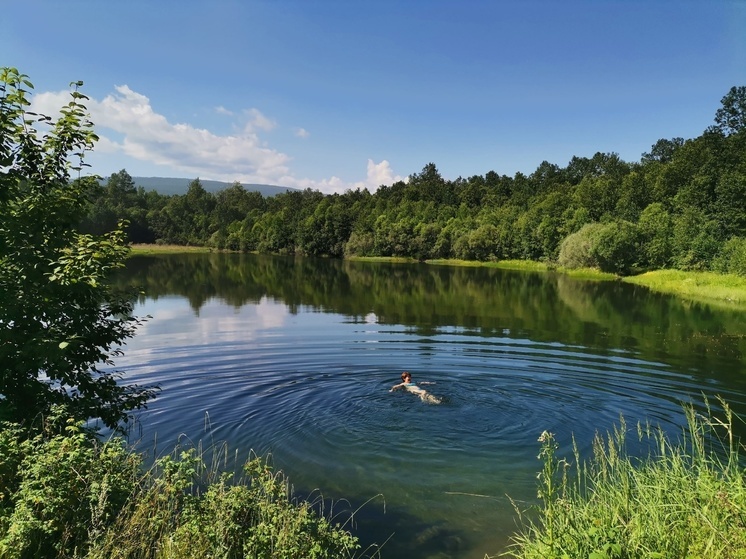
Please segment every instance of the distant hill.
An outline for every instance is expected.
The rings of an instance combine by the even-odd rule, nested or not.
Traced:
[[[166,177],[131,177],[137,186],[141,186],[147,191],[154,190],[163,195],[184,194],[188,191],[188,186],[193,179]],[[241,184],[248,191],[258,191],[264,196],[271,196],[289,191],[298,190],[293,188],[262,184]],[[233,183],[219,181],[199,179],[203,186],[208,192],[216,192],[228,188]]]

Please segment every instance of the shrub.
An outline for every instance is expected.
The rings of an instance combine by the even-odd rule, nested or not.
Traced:
[[[205,557],[293,559],[299,557],[314,559],[329,559],[349,556],[359,548],[358,540],[340,525],[334,524],[325,516],[316,512],[309,502],[293,500],[287,479],[282,473],[274,471],[265,460],[255,457],[246,462],[241,476],[228,472],[220,473],[217,458],[209,469],[194,448],[162,458],[156,465],[160,475],[144,477],[137,492],[109,530],[101,543],[90,554],[91,559],[111,559],[136,557],[142,559],[201,559]]]
[[[370,256],[374,254],[375,250],[375,244],[374,235],[369,232],[361,232],[353,231],[343,250],[346,256]]]
[[[196,449],[178,450],[158,460],[152,468],[144,471],[142,457],[131,450],[119,436],[102,442],[76,421],[53,418],[42,432],[28,439],[29,430],[17,424],[3,423],[0,434],[0,557],[7,559],[86,557],[90,559],[131,558],[185,559],[211,557],[288,559],[298,557],[322,559],[352,556],[359,547],[358,540],[342,525],[333,522],[320,499],[313,503],[293,499],[287,478],[258,457],[253,457],[240,469],[229,471],[226,449],[216,449],[209,469]],[[64,433],[48,428],[56,421],[62,423]]]
[[[707,218],[703,211],[695,208],[686,208],[683,213],[674,219],[673,234],[673,263],[678,269],[687,270],[708,270],[722,243],[722,233],[717,222]]]
[[[738,237],[733,237],[726,242],[721,248],[713,262],[713,269],[721,273],[728,273],[746,277],[746,238]]]
[[[598,267],[598,262],[592,251],[596,235],[604,226],[598,223],[587,223],[580,230],[567,236],[560,245],[558,261],[559,265],[568,268],[589,268]]]
[[[0,556],[7,559],[72,557],[76,554],[81,555],[100,537],[129,497],[139,476],[141,462],[139,456],[128,451],[121,439],[116,438],[103,442],[98,441],[79,424],[69,419],[64,434],[39,434],[29,439],[25,438],[27,432],[12,424],[4,424],[0,436],[0,446],[4,452],[0,458],[0,474],[3,484],[0,530]]]
[[[604,225],[594,234],[591,249],[591,254],[598,264],[600,271],[624,275],[628,274],[638,258],[640,235],[638,229],[635,224],[625,221],[614,221]]]

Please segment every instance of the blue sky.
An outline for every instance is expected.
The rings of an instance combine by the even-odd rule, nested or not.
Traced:
[[[0,65],[16,67],[34,82],[36,107],[50,113],[63,104],[70,81],[83,80],[88,106],[102,140],[88,159],[95,173],[106,176],[125,167],[132,176],[172,176],[272,184],[332,192],[358,187],[375,188],[417,172],[433,161],[448,180],[494,171],[500,174],[531,173],[544,159],[564,167],[573,155],[590,157],[597,151],[618,153],[624,160],[635,161],[660,138],[696,137],[711,123],[722,98],[733,85],[746,85],[746,1],[462,0],[338,0],[204,1],[0,0],[4,31],[0,35]]]

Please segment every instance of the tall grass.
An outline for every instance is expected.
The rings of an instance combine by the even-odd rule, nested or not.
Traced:
[[[577,447],[573,444],[574,464],[557,456],[558,446],[553,434],[545,432],[540,439],[543,468],[538,477],[538,496],[542,505],[533,510],[522,510],[516,506],[522,526],[506,555],[519,559],[605,559],[746,558],[746,486],[740,445],[733,433],[733,413],[725,402],[721,400],[722,418],[717,417],[706,400],[706,414],[699,415],[692,405],[683,406],[688,425],[677,439],[671,440],[661,429],[646,425],[637,425],[638,440],[649,445],[649,454],[641,459],[628,455],[626,439],[628,432],[624,419],[607,437],[597,436],[593,445],[593,458],[581,463]]]

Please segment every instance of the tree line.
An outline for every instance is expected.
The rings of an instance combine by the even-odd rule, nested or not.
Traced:
[[[543,161],[532,174],[499,175],[495,172],[452,180],[444,179],[433,162],[404,181],[381,187],[374,193],[359,189],[328,195],[312,190],[290,191],[269,197],[244,189],[240,182],[214,194],[206,191],[198,178],[191,182],[186,195],[163,195],[137,187],[125,169],[113,175],[96,191],[83,230],[99,234],[112,229],[121,218],[129,220],[128,238],[133,242],[196,245],[239,251],[336,257],[357,256],[408,257],[418,259],[508,260],[513,259],[544,261],[568,267],[593,267],[623,275],[637,269],[677,268],[746,274],[746,87],[733,87],[723,98],[712,125],[698,137],[687,140],[680,138],[658,140],[639,162],[626,162],[615,153],[597,153],[590,158],[574,156],[565,167]]]

